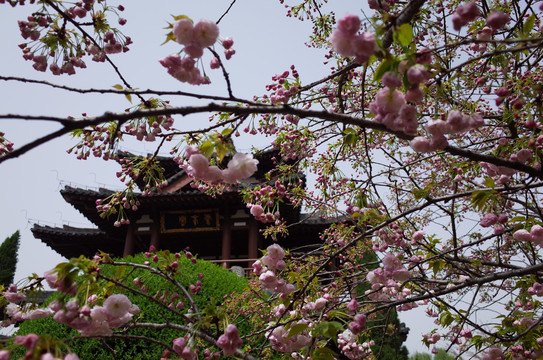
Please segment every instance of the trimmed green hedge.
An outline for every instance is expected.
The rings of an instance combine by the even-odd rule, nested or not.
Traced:
[[[239,276],[212,263],[198,260],[195,265],[183,256],[178,260],[179,264],[177,280],[186,287],[197,282],[199,273],[204,274],[202,281],[202,289],[193,297],[201,312],[209,305],[219,305],[223,300],[224,296],[236,292],[242,292],[247,285],[247,279]],[[82,360],[111,359],[158,359],[162,357],[163,347],[140,339],[109,339],[99,340],[84,338],[73,340],[68,344],[73,351],[77,353]],[[57,323],[50,317],[45,319],[26,321],[20,325],[17,335],[22,335],[30,333],[41,334],[48,334],[60,339],[78,336],[78,332],[64,325]],[[176,323],[182,323],[175,316],[145,297],[133,294],[127,291],[118,291],[126,294],[134,304],[138,305],[141,311],[134,316],[142,316],[141,322],[163,323],[169,321]],[[150,275],[148,271],[137,269],[129,274],[129,268],[125,268],[130,281],[124,281],[131,284],[134,278],[139,277],[149,289],[148,295],[154,295],[157,291],[174,290],[174,286],[166,280],[156,275]],[[179,331],[167,329],[161,330],[147,329],[132,329],[126,332],[127,335],[144,336],[161,341],[171,346],[173,339],[185,335]],[[101,275],[111,277],[118,271],[119,267],[110,265],[101,265]],[[118,260],[142,264],[147,259],[141,254],[133,257],[128,257]],[[62,295],[55,293],[48,299],[47,303]]]

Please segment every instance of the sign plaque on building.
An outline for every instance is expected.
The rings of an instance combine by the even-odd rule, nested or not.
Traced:
[[[201,210],[194,210],[162,212],[160,217],[161,221],[161,233],[193,232],[198,231],[216,231],[220,230],[219,215],[218,209],[203,209]]]

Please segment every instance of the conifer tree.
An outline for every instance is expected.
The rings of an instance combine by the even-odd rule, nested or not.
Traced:
[[[17,255],[19,247],[20,241],[20,235],[19,231],[17,231],[9,237],[4,240],[0,247],[0,285],[7,287],[13,282],[16,268],[17,260]]]

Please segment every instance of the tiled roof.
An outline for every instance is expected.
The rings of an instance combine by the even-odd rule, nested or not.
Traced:
[[[69,226],[65,226],[61,228],[47,226],[43,226],[35,223],[31,230],[34,236],[61,255],[67,258],[77,257],[83,255],[90,257],[94,256],[97,250],[101,250],[108,253],[117,254],[122,254],[123,243],[116,239],[111,238],[104,232],[99,229],[93,228],[77,228]]]

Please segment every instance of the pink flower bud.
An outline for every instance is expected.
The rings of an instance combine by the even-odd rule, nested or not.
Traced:
[[[498,220],[498,216],[494,215],[496,214],[490,213],[492,214],[486,214],[482,219],[480,223],[481,226],[484,227],[489,227],[495,225]]]
[[[225,50],[226,49],[230,49],[233,45],[234,44],[233,40],[229,37],[222,39],[222,44]]]
[[[495,30],[503,28],[510,20],[510,19],[509,15],[505,14],[506,13],[499,11],[498,11],[491,13],[487,18],[486,22],[487,26]]]

